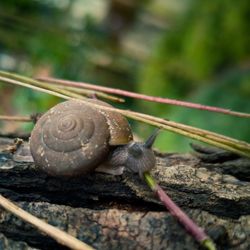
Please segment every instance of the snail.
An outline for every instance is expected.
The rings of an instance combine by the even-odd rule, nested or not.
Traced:
[[[117,112],[102,110],[77,100],[69,100],[58,104],[40,117],[31,133],[30,142],[30,151],[36,165],[44,171],[53,176],[63,176],[70,177],[83,175],[93,171],[98,171],[113,174],[122,174],[124,167],[126,167],[130,170],[141,175],[146,171],[151,170],[155,165],[155,156],[151,147],[156,137],[156,133],[149,137],[145,143],[139,142],[134,142],[130,126],[126,118]],[[105,106],[112,107],[112,106],[102,101],[90,98],[89,102]]]

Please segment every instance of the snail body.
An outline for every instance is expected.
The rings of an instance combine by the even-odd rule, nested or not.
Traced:
[[[56,176],[77,176],[86,174],[98,168],[104,161],[106,166],[113,168],[129,165],[128,167],[134,172],[141,172],[137,168],[138,162],[142,159],[143,143],[134,143],[131,129],[128,122],[125,117],[118,113],[99,109],[95,107],[76,100],[69,100],[53,107],[40,118],[32,131],[30,139],[30,150],[35,163],[39,168],[51,175]],[[151,149],[147,148],[148,152],[144,156],[146,163],[150,163],[150,166],[155,164],[155,158],[152,154]],[[88,100],[90,102],[106,106],[112,106],[104,102],[97,100]],[[143,169],[150,170],[146,167],[140,167]]]

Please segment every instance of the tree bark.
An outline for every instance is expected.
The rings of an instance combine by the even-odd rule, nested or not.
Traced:
[[[191,236],[187,234],[185,230],[165,209],[155,197],[153,193],[139,177],[129,172],[125,172],[122,176],[114,176],[97,173],[93,173],[77,179],[61,179],[49,176],[37,170],[33,163],[13,161],[13,154],[6,149],[13,144],[13,139],[1,137],[0,142],[0,193],[6,197],[14,201],[25,210],[66,231],[97,249],[197,249],[198,245]],[[249,160],[241,158],[220,161],[216,160],[209,164],[193,154],[163,154],[156,152],[157,158],[157,166],[152,172],[158,182],[174,201],[186,211],[216,242],[219,249],[250,249],[250,184],[246,175],[249,170]],[[0,214],[0,249],[65,249],[53,240],[41,234],[30,226],[14,216],[1,209]],[[230,164],[232,170],[235,161],[244,163],[245,168],[233,171],[237,175],[233,176],[231,171],[227,172]],[[240,180],[235,177],[241,176],[241,171],[245,171],[245,177]]]

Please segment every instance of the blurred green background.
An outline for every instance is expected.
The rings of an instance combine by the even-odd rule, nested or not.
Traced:
[[[28,76],[49,76],[86,82],[134,91],[146,94],[191,101],[250,113],[250,2],[246,0],[201,0],[91,0],[5,0],[0,2],[0,69],[19,73]],[[118,106],[135,110],[217,132],[250,142],[250,121],[246,119],[184,108],[127,99],[126,104]],[[29,90],[0,83],[0,114],[29,114],[46,110],[59,101],[57,98]],[[167,132],[162,132],[155,145],[160,149],[180,152],[189,150],[189,139]],[[131,121],[134,131],[144,139],[152,131],[152,127]],[[17,130],[20,124],[1,123],[1,130]]]

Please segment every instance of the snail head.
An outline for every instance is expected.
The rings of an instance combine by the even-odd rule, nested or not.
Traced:
[[[156,159],[154,153],[152,149],[152,146],[159,132],[159,129],[158,129],[154,131],[152,135],[150,135],[146,142],[131,142],[125,146],[126,154],[126,159],[124,164],[127,168],[133,172],[138,173],[142,177],[143,173],[147,171],[149,171],[154,168],[156,163]]]

